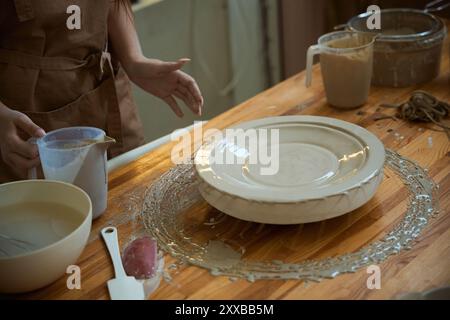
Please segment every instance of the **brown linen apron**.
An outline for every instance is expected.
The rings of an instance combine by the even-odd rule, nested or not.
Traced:
[[[142,125],[132,98],[130,84],[128,78],[123,70],[107,51],[107,19],[111,0],[3,0],[1,5],[0,24],[0,101],[10,108],[24,113],[47,132],[64,127],[77,126],[90,126],[105,130],[108,136],[115,138],[117,142],[107,153],[110,158],[137,147],[143,143]],[[81,10],[81,29],[69,30],[66,25],[66,20],[71,15],[65,12],[70,5],[78,5]],[[0,183],[18,179],[0,157]]]

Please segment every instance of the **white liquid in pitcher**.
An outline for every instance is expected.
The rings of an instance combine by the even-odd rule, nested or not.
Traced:
[[[57,153],[52,156],[61,156],[60,161],[54,161],[54,163],[47,164],[45,160],[42,164],[44,172],[47,179],[61,181],[73,184],[90,149],[86,147],[95,143],[95,140],[86,139],[84,140],[58,140],[49,142],[46,144],[46,148],[52,150],[61,150],[61,154]]]
[[[91,198],[92,204],[93,219],[97,218],[106,210],[107,204],[107,173],[105,148],[94,144],[100,141],[89,139],[82,140],[64,140],[52,141],[46,145],[46,149],[57,150],[48,158],[41,161],[44,173],[46,179],[61,181],[73,184],[84,190]],[[57,161],[54,157],[60,157]]]
[[[71,233],[80,226],[84,219],[84,215],[78,211],[62,204],[32,202],[0,207],[0,234],[16,240],[11,241],[0,237],[0,256],[13,256],[37,250],[52,244],[62,239]]]

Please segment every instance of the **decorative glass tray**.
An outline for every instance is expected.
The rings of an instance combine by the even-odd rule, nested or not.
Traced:
[[[333,278],[340,274],[354,272],[360,268],[380,263],[390,256],[411,247],[418,238],[429,221],[438,211],[437,186],[420,166],[390,150],[386,150],[385,177],[375,197],[362,207],[343,216],[315,223],[282,226],[253,223],[233,218],[213,208],[204,201],[198,190],[198,180],[192,164],[178,165],[167,172],[151,185],[145,193],[142,211],[142,198],[138,201],[129,198],[134,217],[129,217],[137,227],[133,237],[148,234],[156,239],[160,248],[180,261],[207,269],[214,275],[228,276],[232,279],[242,278],[252,281],[259,279],[299,279],[307,281],[319,281],[326,278]]]

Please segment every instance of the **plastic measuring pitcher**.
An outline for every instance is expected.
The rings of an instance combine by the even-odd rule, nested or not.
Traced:
[[[82,189],[88,194],[91,199],[93,208],[93,219],[97,218],[106,210],[107,204],[107,159],[106,152],[111,143],[115,143],[114,139],[107,137],[104,131],[100,129],[88,127],[71,127],[53,131],[48,133],[43,137],[34,141],[37,144],[42,167],[45,179],[61,181],[74,184]],[[30,170],[29,177],[36,180],[36,168]]]
[[[310,46],[307,53],[307,67],[306,86],[310,87],[312,79],[312,68],[314,55],[320,54],[320,62],[323,81],[328,102],[335,107],[344,108],[354,108],[362,105],[367,101],[371,84],[373,65],[373,51],[374,43],[378,35],[373,33],[356,32],[348,31],[338,31],[321,36],[318,41],[318,44]]]

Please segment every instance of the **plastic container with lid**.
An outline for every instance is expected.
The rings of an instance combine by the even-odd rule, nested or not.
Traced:
[[[352,18],[347,24],[347,28],[353,31],[372,32],[380,33],[374,48],[374,64],[372,80],[372,85],[394,87],[405,87],[430,81],[438,76],[442,54],[442,46],[447,33],[446,26],[440,19],[429,13],[413,9],[386,9],[381,11],[381,30],[368,30],[366,22],[371,13],[364,13]]]

